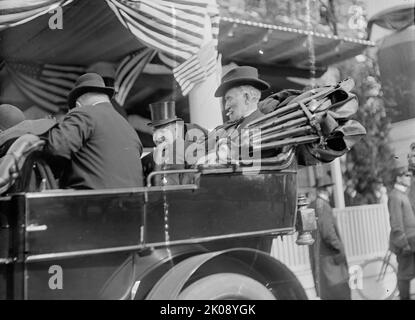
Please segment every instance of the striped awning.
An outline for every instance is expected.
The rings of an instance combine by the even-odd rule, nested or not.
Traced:
[[[202,81],[214,71],[216,66],[217,50],[219,27],[219,11],[215,0],[136,0],[132,1],[126,0],[106,0],[109,5],[123,25],[138,39],[149,47],[158,50],[161,60],[173,69],[174,76],[180,85],[184,96],[188,93],[196,83]],[[201,59],[201,50],[211,53],[205,59]],[[211,38],[210,48],[205,46],[206,38]]]
[[[181,87],[184,96],[198,83],[215,71],[217,55],[217,48],[219,28],[219,13],[216,0],[105,0],[122,25],[130,31],[139,42],[144,44],[148,47],[158,51],[160,59],[173,70],[174,75]],[[77,6],[80,2],[72,0],[0,0],[0,30],[20,25],[43,15],[60,6],[64,6],[74,1]],[[202,47],[208,49],[209,56],[201,52]],[[79,32],[79,37],[84,36]]]
[[[59,7],[62,7],[72,2],[74,0],[0,0],[0,31],[7,28],[12,27],[23,24],[49,12]]]

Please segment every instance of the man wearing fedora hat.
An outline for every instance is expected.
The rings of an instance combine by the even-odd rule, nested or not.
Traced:
[[[412,172],[409,171],[407,167],[398,167],[393,170],[394,181],[395,183],[393,190],[389,193],[388,206],[390,218],[390,228],[389,249],[396,254],[398,265],[398,270],[397,274],[399,294],[401,300],[410,300],[410,282],[415,276],[415,215],[408,196],[408,189],[411,184]]]
[[[215,93],[215,97],[222,97],[226,116],[230,119],[223,124],[217,127],[211,132],[207,138],[207,143],[206,148],[208,153],[214,150],[218,147],[217,143],[225,140],[229,137],[235,144],[241,135],[241,130],[246,127],[248,123],[259,117],[264,115],[258,108],[258,104],[261,96],[261,92],[269,88],[270,84],[258,78],[258,70],[250,66],[239,66],[231,70],[222,77],[221,83]]]
[[[101,76],[95,73],[86,73],[78,78],[68,97],[68,105],[70,110],[65,117],[44,135],[47,141],[46,149],[50,154],[69,160],[68,169],[64,171],[63,176],[60,180],[61,187],[79,189],[96,189],[143,186],[142,168],[140,158],[142,147],[140,140],[136,132],[129,124],[113,107],[110,100],[114,92],[114,88],[106,86]]]
[[[351,294],[349,284],[349,277],[348,266],[345,251],[333,213],[330,203],[330,199],[333,184],[328,174],[317,178],[316,187],[317,199],[309,206],[314,208],[317,218],[318,227],[314,234],[315,243],[309,247],[310,261],[317,295],[324,300],[351,300]]]

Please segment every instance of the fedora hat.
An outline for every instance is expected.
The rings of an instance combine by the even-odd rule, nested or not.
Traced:
[[[104,82],[103,78],[99,74],[93,73],[86,73],[78,78],[73,89],[70,92],[68,98],[68,106],[70,110],[76,106],[76,100],[82,95],[89,92],[103,93],[108,95],[111,98],[114,93],[114,87],[107,87]]]
[[[268,83],[258,78],[258,71],[256,68],[249,66],[241,66],[233,69],[226,73],[222,78],[220,86],[217,89],[215,93],[215,97],[221,97],[225,95],[228,90],[234,87],[245,85],[250,85],[262,91],[267,89],[271,86]]]
[[[23,112],[18,108],[12,105],[6,104],[1,104],[0,107],[0,131],[3,131],[9,128],[14,126],[19,123],[25,120],[25,116]]]
[[[316,183],[315,187],[318,188],[322,188],[334,185],[331,179],[328,175],[324,175],[324,176],[316,178]]]
[[[160,102],[152,103],[149,105],[151,113],[151,119],[152,121],[148,124],[154,127],[159,127],[167,124],[173,122],[177,121],[182,120],[176,116],[175,107],[175,102],[173,101],[163,101],[165,102]]]

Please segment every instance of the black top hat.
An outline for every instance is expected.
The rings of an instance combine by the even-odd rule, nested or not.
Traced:
[[[221,97],[225,95],[228,90],[234,87],[245,85],[251,85],[256,88],[262,91],[267,89],[271,86],[268,83],[258,78],[258,71],[256,68],[248,66],[240,66],[242,67],[237,67],[233,69],[228,72],[222,77],[221,84],[217,89],[215,93],[215,97]]]
[[[317,177],[316,182],[315,188],[322,188],[334,185],[331,179],[328,175],[325,175],[321,177]]]
[[[152,122],[148,124],[154,126],[152,127],[157,127],[165,125],[169,123],[177,121],[182,120],[176,116],[175,107],[175,102],[173,101],[166,101],[164,102],[159,102],[150,104],[151,118]]]
[[[111,98],[114,93],[114,88],[110,87],[106,87],[103,78],[99,74],[93,73],[86,73],[78,78],[73,89],[70,92],[68,98],[68,105],[70,109],[74,108],[76,105],[76,100],[82,95],[89,92],[94,92],[107,94]]]

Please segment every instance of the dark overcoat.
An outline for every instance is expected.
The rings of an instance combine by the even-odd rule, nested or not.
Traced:
[[[404,192],[395,188],[394,188],[389,195],[388,200],[388,206],[390,217],[390,224],[391,228],[389,246],[390,244],[390,250],[397,255],[398,267],[398,273],[397,275],[399,280],[409,280],[415,278],[415,216],[408,195]],[[403,248],[408,245],[411,247],[412,252],[403,252]]]
[[[314,234],[315,243],[310,248],[310,259],[317,295],[324,300],[347,300],[351,299],[351,294],[349,286],[349,279],[348,266],[344,246],[341,240],[337,225],[333,213],[332,209],[328,201],[318,196],[316,200],[311,205],[315,210],[317,218],[318,229]]]
[[[130,187],[143,186],[143,174],[140,158],[142,151],[142,144],[136,132],[131,126],[113,107],[110,103],[103,102],[95,105],[74,108],[54,127],[45,135],[48,143],[46,150],[52,154],[69,160],[69,168],[64,173],[60,183],[62,188],[87,189],[96,189]]]

